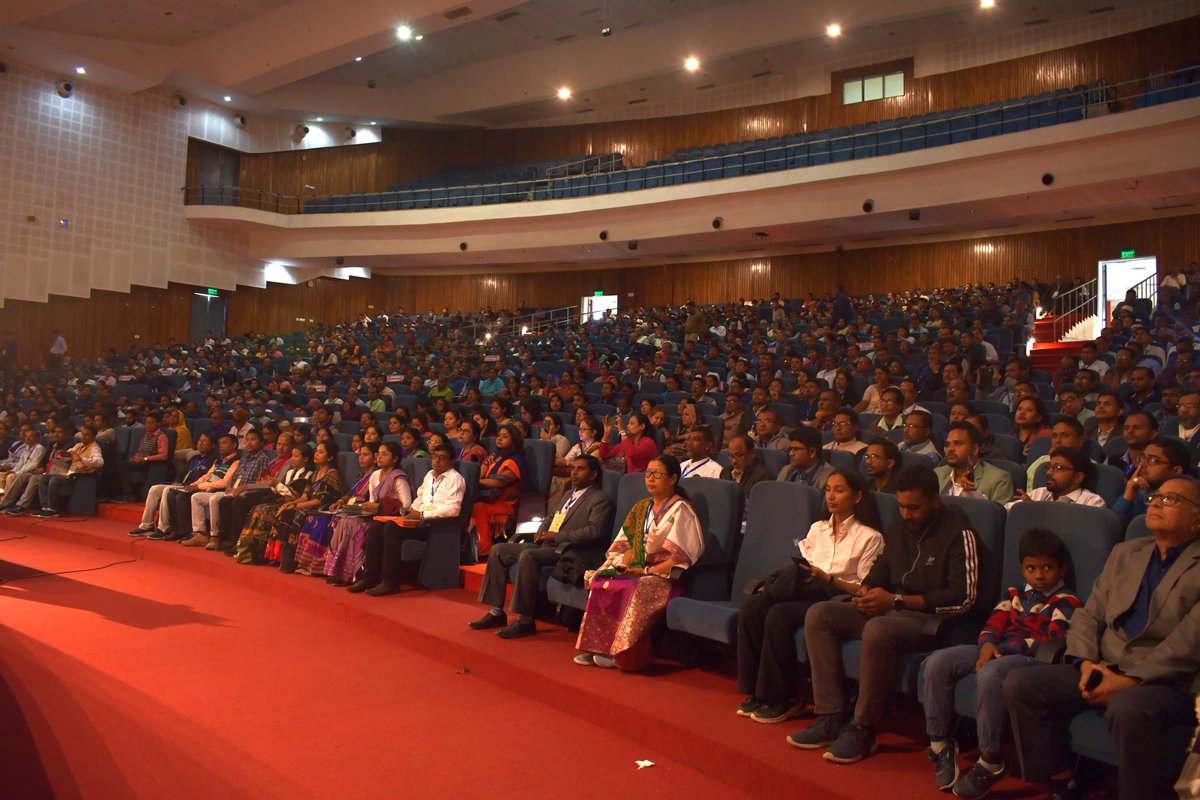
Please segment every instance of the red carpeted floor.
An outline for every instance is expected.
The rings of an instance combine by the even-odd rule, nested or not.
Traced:
[[[785,745],[784,735],[807,721],[768,726],[735,717],[736,689],[727,672],[660,663],[648,674],[628,675],[573,665],[574,635],[539,621],[538,636],[510,643],[464,625],[483,611],[467,591],[411,591],[389,598],[358,597],[314,579],[236,564],[219,554],[125,537],[128,524],[104,519],[40,521],[3,518],[0,526],[0,722],[6,734],[0,756],[0,797],[359,797],[397,790],[437,797],[687,796],[934,797],[935,792],[910,713],[901,734],[882,733],[880,754],[856,766],[839,767]],[[1029,796],[1026,785],[1010,778],[996,796]],[[652,760],[656,766],[638,770],[638,759]]]

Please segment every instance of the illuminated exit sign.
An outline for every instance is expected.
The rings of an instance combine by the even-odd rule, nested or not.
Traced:
[[[1136,251],[1133,249],[1126,250],[1121,250],[1121,259],[1130,259],[1136,257]]]

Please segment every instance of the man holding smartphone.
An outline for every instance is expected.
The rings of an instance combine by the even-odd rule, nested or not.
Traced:
[[[941,494],[953,496],[980,497],[1002,504],[1008,503],[1013,497],[1012,479],[1008,472],[979,459],[979,449],[982,437],[980,431],[968,422],[958,422],[950,424],[945,441],[945,464],[936,469]]]

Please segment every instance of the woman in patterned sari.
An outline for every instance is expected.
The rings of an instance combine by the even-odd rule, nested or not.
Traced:
[[[478,559],[484,560],[489,553],[494,541],[503,541],[508,523],[516,514],[518,501],[527,472],[527,467],[523,456],[524,440],[520,427],[508,421],[500,427],[496,439],[496,453],[489,455],[481,467],[479,483],[479,496],[472,509],[470,527],[475,533]]]
[[[236,562],[243,564],[261,563],[263,552],[276,516],[285,502],[298,498],[305,492],[313,476],[313,448],[305,443],[292,448],[291,459],[287,467],[280,476],[272,480],[273,499],[252,508],[236,544]]]
[[[333,441],[319,443],[314,450],[315,471],[310,485],[298,499],[282,504],[274,520],[269,536],[266,553],[269,562],[278,563],[282,572],[290,573],[296,570],[295,554],[301,531],[305,527],[311,513],[328,507],[342,495],[341,478],[336,468],[337,448]],[[323,535],[315,522],[309,538]],[[329,517],[318,514],[315,519],[324,521],[327,529]],[[328,530],[324,534],[324,542],[328,543]]]
[[[599,570],[584,576],[590,590],[576,648],[584,651],[575,658],[576,663],[633,671],[645,668],[654,660],[651,639],[652,631],[665,614],[667,603],[682,591],[676,578],[700,558],[704,549],[704,535],[694,511],[678,484],[681,472],[678,461],[669,455],[660,455],[651,460],[644,474],[646,487],[651,496],[634,504]]]
[[[356,506],[386,514],[411,504],[413,494],[410,477],[399,467],[400,444],[392,442],[384,442],[372,453],[370,446],[364,446],[359,456],[364,475],[347,496],[333,506],[334,511],[342,506]],[[324,571],[327,582],[340,586],[350,585],[363,562],[366,531],[372,520],[369,516],[337,516],[335,520]]]

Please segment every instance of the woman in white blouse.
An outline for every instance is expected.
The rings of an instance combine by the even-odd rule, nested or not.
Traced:
[[[796,715],[803,708],[798,698],[799,674],[795,638],[809,608],[818,601],[856,592],[877,557],[882,553],[884,544],[878,510],[865,478],[858,471],[837,469],[829,477],[824,488],[827,517],[812,524],[805,538],[797,540],[796,566],[783,569],[766,580],[762,588],[743,603],[739,613],[738,640],[738,690],[748,695],[736,712],[762,723],[782,722]]]

